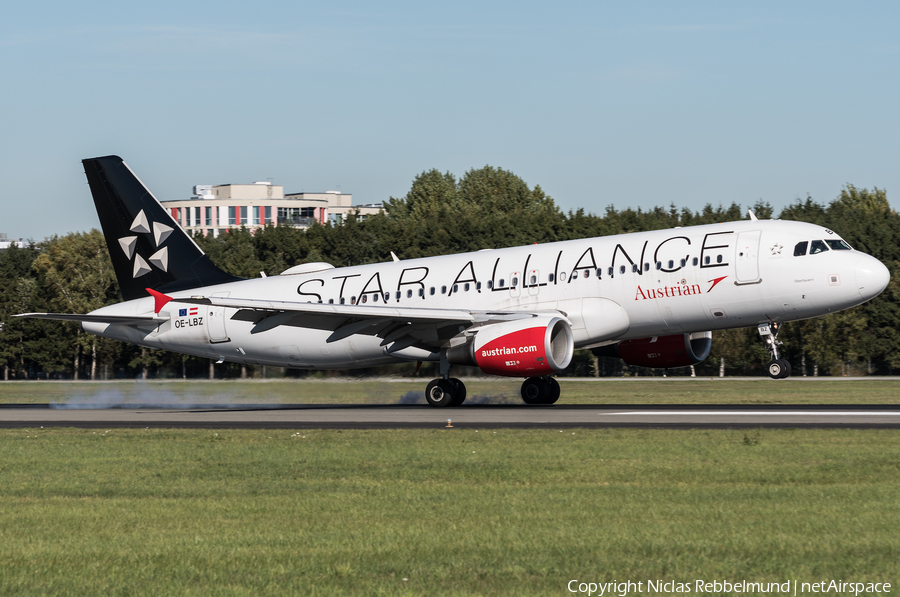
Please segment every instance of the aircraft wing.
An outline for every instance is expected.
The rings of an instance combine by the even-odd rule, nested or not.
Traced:
[[[530,318],[537,314],[530,312],[484,312],[455,309],[437,309],[380,305],[337,305],[333,304],[216,297],[192,297],[188,298],[171,298],[173,302],[232,308],[238,310],[230,319],[254,323],[251,333],[261,333],[279,326],[289,326],[332,331],[326,342],[334,342],[358,334],[382,337],[382,346],[389,346],[388,353],[396,352],[409,347],[415,347],[432,350],[442,347],[450,338],[471,327],[503,320]]]

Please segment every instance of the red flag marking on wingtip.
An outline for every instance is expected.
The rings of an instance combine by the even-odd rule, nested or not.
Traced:
[[[149,288],[146,288],[149,294],[153,296],[155,301],[155,313],[159,313],[162,308],[169,302],[174,299],[169,296]]]

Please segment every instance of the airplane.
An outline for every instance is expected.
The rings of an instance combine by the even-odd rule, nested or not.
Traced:
[[[835,231],[810,223],[757,219],[751,211],[749,220],[404,260],[340,268],[322,262],[296,265],[276,275],[242,280],[217,268],[118,155],[82,161],[124,301],[85,314],[27,313],[23,317],[80,322],[83,331],[139,345],[229,362],[311,369],[348,369],[404,362],[438,362],[440,377],[428,382],[424,396],[431,407],[459,407],[467,397],[464,383],[450,376],[452,366],[474,366],[486,374],[524,378],[520,391],[525,404],[546,405],[557,402],[561,388],[553,376],[569,366],[575,349],[592,349],[595,355],[618,357],[628,364],[659,368],[683,367],[698,363],[709,355],[713,330],[756,326],[770,354],[767,373],[776,380],[790,376],[791,364],[779,356],[777,334],[784,323],[839,312],[873,299],[889,285],[889,271],[878,259],[853,249]]]

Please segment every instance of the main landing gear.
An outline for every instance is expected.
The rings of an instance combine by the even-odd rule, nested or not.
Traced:
[[[462,381],[456,378],[436,378],[427,385],[425,393],[426,400],[431,407],[454,407],[462,405],[466,398],[466,388]],[[525,403],[529,405],[551,405],[557,402],[560,396],[560,385],[552,376],[530,377],[524,381],[521,387],[521,395]]]
[[[770,353],[771,359],[767,367],[768,375],[774,379],[780,379],[787,378],[791,373],[791,364],[785,359],[779,358],[777,347],[783,344],[777,338],[781,325],[776,322],[759,324],[758,329],[759,333],[763,338],[767,349]]]
[[[446,355],[446,351],[441,351],[440,370],[441,378],[434,379],[427,385],[425,393],[426,400],[430,406],[437,407],[454,407],[462,405],[466,398],[466,388],[462,381],[456,378],[449,378],[450,364]]]
[[[462,381],[456,378],[448,378],[433,379],[428,385],[425,392],[426,400],[430,406],[439,407],[454,407],[462,405],[466,397],[466,388]]]
[[[521,395],[525,403],[531,405],[550,405],[555,403],[558,399],[560,395],[560,387],[557,381],[553,377],[545,376],[540,377],[532,377],[525,380],[521,387]]]
[[[449,377],[450,366],[445,354],[442,354],[440,369],[441,377],[428,382],[425,393],[426,400],[429,405],[435,407],[454,407],[462,405],[466,398],[466,388],[461,380]],[[560,385],[553,377],[547,376],[526,378],[521,387],[521,395],[525,403],[531,405],[551,405],[557,402],[560,396]]]

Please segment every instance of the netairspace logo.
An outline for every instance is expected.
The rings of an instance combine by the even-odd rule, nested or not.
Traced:
[[[567,583],[568,592],[600,597],[609,596],[625,597],[630,594],[661,593],[667,594],[674,593],[711,593],[715,594],[728,593],[751,593],[795,595],[807,593],[816,593],[851,594],[855,596],[862,594],[891,593],[891,583],[861,582],[854,582],[839,580],[824,580],[817,582],[801,582],[794,580],[780,583],[718,580],[711,581],[697,580],[685,582],[657,580],[637,581],[583,582],[575,578]]]

